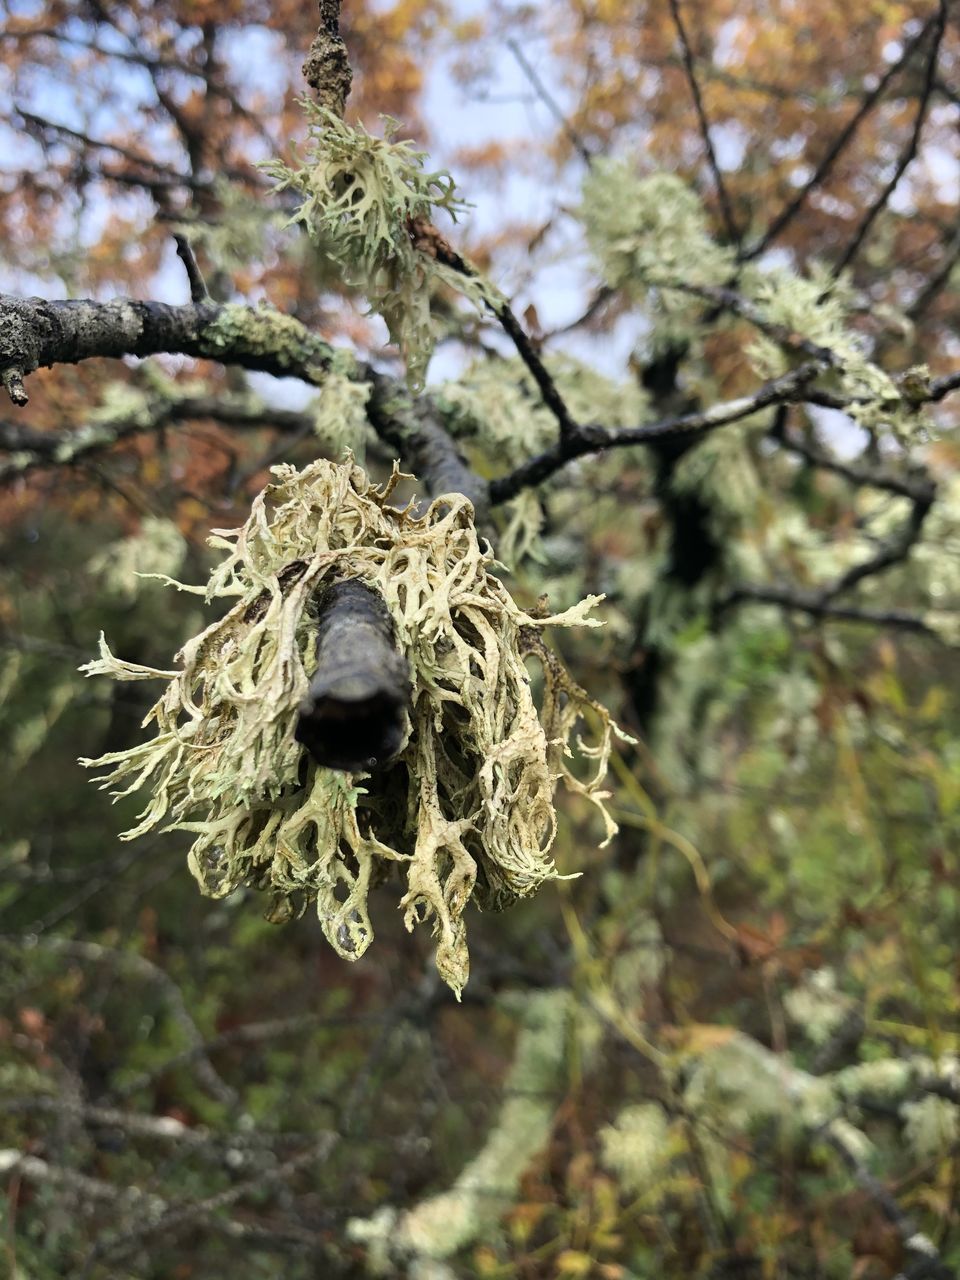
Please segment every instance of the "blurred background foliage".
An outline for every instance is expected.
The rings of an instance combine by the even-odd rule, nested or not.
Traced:
[[[956,404],[945,398],[926,429],[905,443],[809,414],[799,430],[873,466],[930,469],[938,499],[913,553],[865,585],[865,603],[939,618],[936,630],[829,620],[774,606],[719,604],[740,573],[809,585],[840,572],[898,517],[897,501],[779,447],[768,420],[712,435],[689,454],[634,450],[588,459],[515,503],[500,522],[517,600],[563,608],[588,592],[606,592],[604,632],[564,633],[556,644],[575,677],[639,739],[614,757],[610,784],[620,835],[604,850],[589,806],[565,799],[555,857],[566,879],[501,916],[472,914],[472,978],[459,1006],[434,975],[428,939],[406,935],[388,896],[374,902],[377,943],[352,967],[326,948],[315,918],[273,927],[252,890],[215,903],[199,897],[177,835],[117,842],[137,803],[108,804],[74,761],[134,743],[147,702],[139,686],[82,679],[101,629],[123,658],[160,667],[200,623],[200,605],[137,572],[204,580],[209,529],[239,524],[272,462],[316,457],[326,410],[265,379],[253,380],[259,402],[303,416],[292,432],[195,415],[157,424],[149,407],[173,393],[144,365],[98,362],[37,375],[21,424],[58,432],[108,420],[130,427],[115,448],[5,478],[0,497],[0,1163],[5,1183],[0,1253],[11,1277],[171,1278],[407,1274],[424,1277],[931,1277],[960,1275],[960,659],[947,624],[959,602]],[[616,426],[746,393],[753,386],[742,320],[637,310],[625,291],[596,286],[571,213],[592,156],[633,154],[641,174],[672,170],[699,192],[720,242],[797,271],[844,260],[852,232],[911,146],[937,7],[928,0],[751,4],[561,0],[518,6],[357,0],[343,19],[355,77],[352,118],[393,115],[479,206],[458,239],[558,353],[557,379],[579,412]],[[300,63],[316,27],[304,3],[178,0],[123,5],[4,0],[2,14],[0,228],[4,286],[56,296],[185,297],[170,228],[187,225],[216,297],[268,301],[389,364],[383,333],[281,224],[256,164],[302,134]],[[925,362],[935,377],[957,367],[959,28],[949,12],[917,158],[850,264],[857,329],[893,374]],[[484,475],[528,456],[546,430],[530,381],[475,316],[450,307],[433,389]],[[180,394],[252,395],[241,374],[160,360]],[[344,436],[378,475],[390,460],[342,406]]]

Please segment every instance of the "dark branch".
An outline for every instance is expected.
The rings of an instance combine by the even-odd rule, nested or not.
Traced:
[[[845,251],[832,269],[834,275],[839,275],[855,257],[875,220],[884,209],[908,167],[917,155],[920,139],[933,94],[937,64],[946,24],[946,0],[940,0],[937,14],[933,22],[933,32],[923,85],[910,138],[899,159],[894,172],[862,219]]]
[[[875,86],[865,95],[856,111],[828,148],[808,181],[774,219],[760,240],[741,255],[741,260],[749,261],[761,255],[795,217],[813,191],[820,187],[864,120],[879,100],[892,80],[909,61],[928,34],[937,17],[931,17],[912,40],[905,42],[901,56],[888,67]]]
[[[717,158],[695,68],[694,57],[677,0],[670,0],[670,10],[681,47],[683,65],[693,100],[701,133],[721,208],[728,240],[734,244],[740,244],[741,237],[730,199]]]
[[[912,1280],[955,1280],[955,1272],[944,1265],[938,1250],[931,1239],[920,1231],[911,1217],[903,1210],[894,1197],[872,1173],[847,1144],[833,1131],[829,1129],[822,1135],[824,1139],[836,1152],[857,1183],[875,1203],[897,1233],[904,1252],[910,1262],[906,1274]]]
[[[820,592],[756,583],[740,583],[716,604],[714,611],[717,618],[729,609],[741,603],[763,604],[777,606],[787,611],[796,611],[817,618],[890,628],[923,635],[936,640],[941,638],[919,615],[901,609],[879,609],[834,603],[824,598]]]
[[[822,363],[810,362],[760,386],[752,395],[717,404],[706,410],[668,417],[642,426],[614,431],[600,426],[590,425],[578,427],[575,434],[519,466],[507,475],[490,482],[490,502],[496,504],[509,500],[525,488],[539,484],[578,457],[610,448],[657,443],[671,437],[698,436],[749,416],[767,407],[802,399],[803,388],[822,371]]]
[[[497,317],[538,386],[543,400],[558,422],[562,441],[574,438],[579,429],[549,372],[546,368],[533,344],[507,302],[496,303],[487,301],[488,309]],[[438,229],[424,217],[414,217],[408,221],[408,232],[414,248],[464,276],[474,278],[479,274],[474,266],[454,249]]]
[[[306,698],[301,704],[294,736],[321,766],[358,773],[388,764],[400,749],[408,732],[411,691],[408,665],[397,650],[390,615],[380,594],[360,580],[350,579],[327,589],[320,603],[317,627],[317,664]]]
[[[431,494],[460,493],[473,503],[478,525],[484,525],[489,513],[488,484],[469,467],[444,425],[441,415],[428,397],[414,398],[394,380],[368,366],[363,367],[371,388],[367,409],[368,419],[378,436],[395,449],[416,474],[423,477]]]
[[[854,486],[880,489],[920,502],[932,497],[932,481],[924,474],[913,476],[901,476],[869,466],[857,461],[843,461],[818,443],[787,432],[785,422],[779,421],[771,432],[771,436],[783,448],[801,457],[811,465],[841,476]]]
[[[191,300],[195,303],[205,303],[211,300],[209,291],[199,267],[192,247],[186,236],[180,233],[175,233],[174,238],[176,245],[177,253],[184,265],[190,288]]]

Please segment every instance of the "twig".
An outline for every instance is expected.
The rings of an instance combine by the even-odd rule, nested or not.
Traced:
[[[587,165],[592,164],[594,158],[593,154],[578,132],[576,131],[527,58],[518,42],[511,37],[506,39],[506,45],[523,71],[535,92],[560,125],[575,149]]]
[[[698,436],[751,415],[769,406],[801,399],[804,387],[823,370],[822,363],[812,361],[764,384],[751,395],[720,403],[706,410],[668,417],[639,427],[614,430],[592,425],[578,427],[574,435],[521,464],[511,472],[490,482],[490,501],[495,505],[511,499],[523,489],[540,483],[580,456],[610,448],[657,443],[667,439]]]
[[[695,107],[701,133],[721,208],[728,239],[731,243],[739,245],[742,237],[735,218],[731,202],[717,158],[695,68],[694,57],[682,17],[678,0],[670,0],[670,10],[681,48],[683,65]]]
[[[538,386],[543,401],[559,423],[561,441],[573,438],[579,429],[553,379],[540,358],[533,344],[507,302],[486,301],[487,308],[497,317]],[[409,220],[408,232],[415,248],[435,259],[455,272],[474,279],[479,274],[475,267],[455,249],[437,228],[424,217],[416,217]]]
[[[191,300],[195,303],[205,303],[211,300],[207,286],[199,267],[192,247],[187,237],[180,233],[174,233],[177,254],[183,262],[189,283]]]
[[[715,613],[719,615],[740,603],[749,603],[775,605],[787,610],[805,613],[813,617],[891,628],[922,635],[939,641],[940,637],[917,615],[900,609],[879,609],[838,604],[822,597],[818,592],[758,583],[739,583],[715,605]]]
[[[937,1247],[927,1235],[919,1231],[911,1217],[900,1207],[895,1198],[872,1173],[834,1129],[828,1128],[822,1134],[823,1139],[838,1155],[856,1182],[876,1204],[897,1233],[904,1251],[912,1260],[908,1274],[912,1280],[949,1280],[956,1274],[944,1266]]]
[[[947,11],[946,0],[940,0],[936,16],[933,20],[933,32],[924,81],[910,138],[906,147],[902,153],[893,174],[865,214],[846,249],[832,268],[833,276],[839,275],[855,257],[875,220],[884,209],[906,170],[917,154],[921,135],[932,97],[939,53],[945,31]]]
[[[333,363],[351,380],[371,387],[366,413],[373,429],[413,466],[432,494],[459,491],[473,502],[479,523],[484,519],[487,501],[487,484],[466,465],[444,427],[441,413],[428,396],[413,398],[403,382],[391,378],[329,344],[306,327],[283,313],[233,304],[192,303],[179,306],[130,300],[49,302],[0,294],[0,376],[12,371],[21,378],[41,367],[99,357],[140,356],[169,352],[210,359],[228,365],[296,378],[321,388]],[[240,422],[243,410],[216,406],[239,405],[236,399],[204,401],[206,416]],[[304,415],[290,416],[289,411],[267,409],[260,426],[275,421],[289,431],[302,429]],[[33,457],[11,460],[10,467],[19,470],[65,459],[56,456],[41,464]],[[246,415],[250,425],[256,425],[256,414]]]
[[[856,462],[842,460],[819,444],[787,432],[785,420],[776,423],[770,435],[781,447],[801,457],[811,465],[838,475],[854,486],[875,488],[889,492],[917,501],[925,501],[932,496],[932,483],[927,475],[922,474],[915,477],[901,476]]]
[[[892,80],[907,63],[926,36],[936,19],[931,17],[912,40],[906,42],[900,57],[889,66],[877,83],[863,98],[858,108],[827,149],[810,178],[770,224],[760,240],[740,254],[740,261],[750,261],[761,255],[795,217],[813,191],[821,185],[865,118],[869,114]]]

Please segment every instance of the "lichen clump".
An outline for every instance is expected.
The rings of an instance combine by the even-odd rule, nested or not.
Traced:
[[[467,206],[457,193],[453,178],[446,170],[430,171],[424,168],[426,154],[394,138],[395,122],[386,120],[386,137],[378,138],[360,126],[348,125],[333,112],[309,100],[303,102],[311,131],[304,163],[290,166],[277,159],[263,166],[278,182],[277,190],[292,189],[302,198],[290,222],[302,224],[321,254],[335,265],[343,282],[362,291],[385,322],[406,363],[411,389],[420,389],[436,341],[429,301],[433,285],[444,284],[467,297],[478,306],[499,300],[495,290],[477,274],[460,271],[418,245],[417,223],[431,224],[437,213],[446,213],[455,221]]]
[[[157,727],[149,742],[84,763],[107,771],[99,780],[122,795],[147,787],[151,797],[127,840],[159,826],[193,833],[188,863],[205,893],[219,898],[246,884],[274,894],[273,917],[289,918],[314,899],[326,937],[341,957],[357,959],[374,937],[368,912],[368,890],[397,867],[407,881],[400,903],[408,929],[427,922],[437,938],[437,969],[458,994],[469,974],[464,910],[471,897],[482,907],[503,907],[558,875],[550,851],[555,832],[554,788],[558,779],[599,806],[610,834],[614,833],[601,790],[614,728],[607,714],[576,685],[540,638],[545,625],[591,625],[595,596],[554,617],[523,613],[495,574],[490,548],[478,538],[470,502],[456,493],[436,499],[424,514],[389,504],[400,473],[378,488],[352,460],[340,465],[321,460],[303,469],[279,466],[240,530],[215,532],[210,544],[226,553],[207,585],[206,599],[236,598],[233,608],[180,650],[177,670],[163,671],[122,662],[101,639],[101,657],[83,669],[123,680],[164,679],[167,687],[144,721]],[[368,775],[343,773],[318,766],[293,738],[297,712],[315,665],[316,600],[326,586],[353,577],[380,591],[392,616],[398,646],[411,667],[413,698],[409,739],[390,768]],[[542,663],[543,687],[539,715],[525,661],[532,654]],[[574,735],[584,712],[600,729],[592,746]],[[587,759],[586,778],[577,775],[570,743],[575,736],[576,752]]]

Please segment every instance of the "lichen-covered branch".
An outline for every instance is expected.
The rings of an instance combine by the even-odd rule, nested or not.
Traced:
[[[356,578],[333,584],[320,602],[317,624],[317,663],[305,698],[300,705],[295,735],[319,765],[356,772],[387,764],[398,754],[410,729],[410,668],[397,650],[393,625],[382,595]]]
[[[600,1021],[565,990],[554,990],[518,997],[520,1028],[512,1067],[505,1083],[506,1096],[481,1150],[468,1162],[450,1187],[401,1212],[385,1204],[371,1219],[353,1219],[348,1228],[353,1239],[367,1246],[367,1267],[373,1275],[394,1275],[414,1263],[449,1258],[482,1236],[514,1201],[523,1173],[548,1141],[566,1082],[571,1040],[575,1045],[581,1069],[589,1070],[601,1045]]]
[[[345,45],[339,29],[340,10],[341,6],[340,0],[319,0],[320,26],[302,70],[306,80],[314,88],[321,106],[342,118],[352,83],[352,74]]]
[[[160,353],[177,353],[280,376],[292,376],[319,387],[331,371],[372,387],[367,412],[372,427],[424,482],[432,495],[457,491],[471,499],[481,519],[487,507],[487,485],[466,465],[444,427],[441,415],[428,397],[414,398],[403,384],[326,342],[296,320],[268,307],[253,308],[235,304],[192,303],[179,306],[124,300],[102,303],[89,300],[56,302],[0,295],[0,374],[16,403],[26,403],[25,378],[40,368],[98,357],[147,356]],[[70,433],[20,435],[17,429],[0,431],[0,447],[12,448],[15,456],[6,462],[0,477],[47,463],[71,461],[81,452],[108,447],[119,439],[117,426],[85,435]],[[202,403],[188,398],[177,402],[176,417],[211,417],[229,423],[255,425],[255,416],[243,411],[236,397],[204,398]],[[261,423],[295,431],[303,425],[302,414],[294,421],[281,410],[264,409]],[[125,434],[162,425],[168,411],[159,405],[155,421],[142,426],[131,423]]]
[[[803,389],[822,369],[822,364],[812,361],[762,385],[751,395],[720,403],[702,411],[670,416],[642,426],[613,431],[597,425],[580,426],[573,435],[559,441],[539,455],[525,462],[508,474],[490,482],[490,497],[493,504],[507,501],[526,488],[539,484],[578,457],[612,448],[656,443],[671,438],[695,437],[740,420],[772,405],[794,402],[803,398]]]

